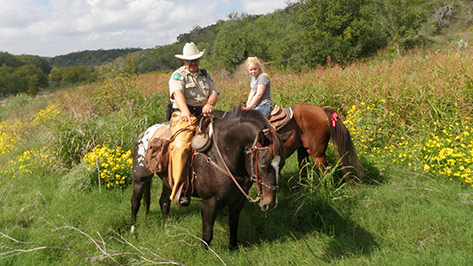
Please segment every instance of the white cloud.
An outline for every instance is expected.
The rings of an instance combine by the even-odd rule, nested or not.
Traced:
[[[244,12],[250,14],[265,14],[270,13],[277,9],[281,9],[286,7],[287,6],[286,2],[290,0],[281,1],[265,0],[242,0],[242,12]],[[289,2],[294,2],[294,0],[293,0]]]
[[[286,0],[226,0],[222,1],[206,0],[72,0],[66,1],[62,0],[0,0],[0,50],[15,54],[32,54],[44,56],[53,56],[77,51],[88,50],[138,47],[146,48],[173,43],[179,34],[188,32],[198,25],[202,27],[215,23],[220,19],[225,19],[230,12],[257,14],[267,13],[286,6]]]

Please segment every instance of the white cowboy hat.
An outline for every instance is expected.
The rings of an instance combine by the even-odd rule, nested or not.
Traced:
[[[205,48],[201,53],[199,50],[197,46],[192,42],[188,43],[186,43],[183,49],[183,54],[181,55],[179,54],[175,55],[176,58],[184,60],[192,60],[200,58],[204,53],[205,52]]]

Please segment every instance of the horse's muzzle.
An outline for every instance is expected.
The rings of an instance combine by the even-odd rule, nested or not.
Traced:
[[[276,207],[277,203],[277,200],[275,196],[274,198],[273,198],[269,200],[266,198],[264,198],[259,201],[259,205],[262,211],[265,212],[266,212],[275,207]]]

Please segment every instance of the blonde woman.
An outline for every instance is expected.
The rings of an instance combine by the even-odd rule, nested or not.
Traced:
[[[272,102],[270,97],[271,89],[270,80],[268,76],[264,71],[262,65],[257,57],[249,57],[246,61],[246,67],[249,72],[251,76],[250,85],[250,90],[248,98],[246,105],[243,109],[247,110],[254,109],[259,111],[267,118],[270,114],[274,106]]]

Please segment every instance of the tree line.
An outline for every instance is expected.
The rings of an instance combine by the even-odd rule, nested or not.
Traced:
[[[174,43],[149,49],[117,49],[79,52],[48,58],[26,55],[14,56],[4,52],[0,53],[0,96],[23,92],[36,93],[38,89],[50,86],[61,86],[73,83],[94,81],[100,73],[99,66],[105,64],[117,68],[124,68],[129,72],[142,73],[175,69],[183,64],[173,55],[181,53],[184,44],[191,41],[207,51],[201,62],[208,69],[225,69],[231,72],[249,56],[255,56],[278,67],[296,70],[300,70],[330,63],[343,64],[369,57],[381,49],[392,47],[396,51],[430,43],[433,36],[450,34],[457,31],[472,30],[473,14],[473,3],[469,0],[302,0],[290,4],[285,8],[266,15],[254,15],[231,13],[226,20],[219,20],[214,24],[204,27],[197,26],[189,32],[179,35]]]
[[[65,86],[64,85],[96,81],[100,66],[104,64],[110,64],[117,58],[128,55],[128,53],[141,50],[136,48],[130,48],[128,49],[118,49],[76,52],[64,55],[48,58],[31,55],[13,55],[6,52],[0,52],[0,97],[21,93],[27,93],[33,95],[37,94],[41,88]]]
[[[276,66],[299,70],[329,63],[345,64],[357,60],[370,57],[382,49],[392,46],[396,52],[417,46],[430,44],[433,36],[449,34],[456,31],[464,31],[470,27],[473,21],[473,2],[466,0],[303,0],[290,4],[285,8],[266,15],[230,14],[227,20],[202,28],[197,26],[191,32],[178,36],[177,41],[171,45],[157,47],[146,51],[132,53],[129,57],[135,61],[135,68],[138,73],[153,71],[157,69],[173,69],[182,64],[172,56],[180,52],[185,42],[194,41],[201,49],[206,48],[207,54],[202,61],[208,69],[225,69],[231,72],[249,56],[256,56]]]

